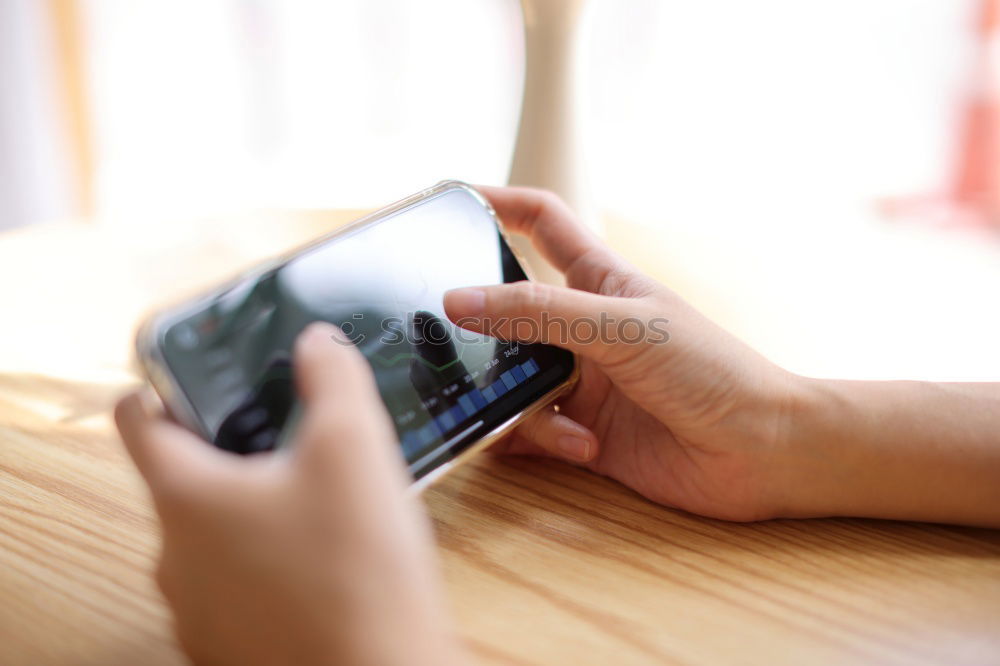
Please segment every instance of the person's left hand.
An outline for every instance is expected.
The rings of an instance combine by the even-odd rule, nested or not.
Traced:
[[[408,480],[395,435],[364,358],[330,325],[314,324],[300,336],[295,349],[296,378],[305,413],[291,450],[243,458],[219,450],[145,406],[137,393],[124,398],[115,410],[118,427],[130,453],[149,486],[162,523],[163,546],[157,580],[175,615],[177,638],[196,663],[229,664],[450,664],[461,658],[446,616],[427,519],[406,491]]]

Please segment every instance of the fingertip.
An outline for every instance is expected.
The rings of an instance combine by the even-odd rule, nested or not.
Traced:
[[[338,327],[326,322],[318,321],[307,325],[296,339],[293,352],[293,362],[300,392],[307,398],[331,384],[336,378],[332,368],[344,362],[343,358],[350,358],[353,345]]]
[[[510,186],[479,184],[472,186],[492,203],[496,200],[502,198],[504,194],[511,192],[514,188]]]
[[[165,486],[169,485],[169,479],[178,474],[191,474],[200,468],[202,459],[216,452],[190,432],[167,420],[163,414],[154,412],[149,405],[144,391],[135,391],[121,398],[114,409],[114,417],[121,438],[130,457],[155,494],[160,493]],[[202,447],[209,450],[203,452]]]
[[[326,349],[325,344],[333,340],[340,341],[345,339],[341,330],[332,324],[324,321],[316,321],[307,325],[297,337],[295,345],[295,350],[296,354],[305,353],[312,353]]]
[[[120,435],[129,453],[138,464],[137,449],[140,445],[141,439],[140,435],[145,423],[149,420],[150,415],[146,408],[145,402],[140,391],[133,391],[120,398],[114,409],[114,419]]]
[[[465,287],[449,290],[444,295],[443,302],[446,314],[454,321],[465,319],[478,319],[484,313],[486,305],[486,292],[480,287]]]
[[[360,401],[369,400],[378,396],[374,375],[369,364],[351,340],[337,327],[327,323],[317,322],[305,328],[296,342],[293,361],[294,375],[299,396],[309,412],[310,406],[325,405],[319,412],[338,414],[356,408]]]
[[[595,434],[588,428],[574,420],[562,414],[556,414],[552,420],[552,426],[553,432],[550,436],[550,442],[549,446],[558,455],[569,461],[582,464],[592,462],[598,455],[598,440]]]
[[[133,391],[119,398],[114,409],[114,417],[116,424],[120,430],[125,426],[131,424],[135,417],[137,410],[140,406],[140,399],[137,391]]]
[[[587,463],[592,461],[596,456],[597,449],[595,438],[581,435],[580,433],[575,432],[573,433],[568,433],[558,436],[555,442],[555,447],[558,454],[570,461],[580,463]]]
[[[519,448],[538,449],[550,456],[578,464],[585,464],[593,461],[598,456],[599,450],[598,438],[590,429],[565,415],[550,410],[546,410],[534,415],[517,429],[517,434],[528,446],[523,445]]]

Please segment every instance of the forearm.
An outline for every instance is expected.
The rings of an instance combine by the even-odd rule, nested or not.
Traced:
[[[789,489],[780,512],[788,516],[844,515],[929,521],[1000,527],[1000,384],[939,384],[919,382],[881,382],[802,380],[797,404],[791,409],[785,434],[787,463],[782,471]]]

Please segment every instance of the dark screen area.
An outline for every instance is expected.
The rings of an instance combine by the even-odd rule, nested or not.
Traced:
[[[339,325],[371,363],[382,399],[393,420],[412,473],[417,479],[454,456],[570,377],[573,367],[572,355],[555,347],[504,342],[456,327],[443,313],[443,292],[454,287],[524,280],[525,276],[487,210],[471,192],[457,185],[374,223],[312,247],[275,268],[246,279],[172,316],[160,330],[163,358],[207,436],[221,448],[244,454],[267,451],[283,445],[293,431],[297,412],[291,351],[296,335],[312,321],[323,320]]]

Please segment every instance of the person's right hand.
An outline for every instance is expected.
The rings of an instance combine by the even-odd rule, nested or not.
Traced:
[[[546,410],[525,421],[500,447],[504,452],[555,456],[614,478],[656,502],[704,515],[733,520],[756,520],[795,512],[788,506],[798,481],[785,465],[786,427],[796,377],[773,364],[695,311],[672,291],[638,272],[575,220],[569,208],[553,194],[532,188],[482,188],[509,232],[528,235],[540,252],[566,276],[567,288],[527,282],[453,290],[445,296],[448,317],[464,328],[512,340],[558,344],[577,353],[581,374],[574,391],[559,402],[560,411]],[[587,336],[594,328],[585,324],[567,325],[584,318],[600,325],[602,312],[611,323],[596,341],[572,339],[573,329]],[[636,337],[638,319],[646,330],[645,342],[628,343],[617,339],[615,322],[630,321],[622,330],[630,340]]]

